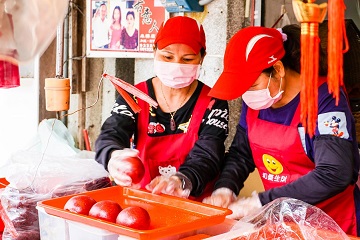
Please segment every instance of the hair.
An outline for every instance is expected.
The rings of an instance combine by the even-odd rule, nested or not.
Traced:
[[[299,25],[295,24],[291,24],[283,27],[282,32],[287,35],[287,39],[284,43],[285,54],[281,60],[285,68],[290,69],[300,74],[301,72],[301,66],[300,62],[301,56],[301,41],[300,43],[301,35],[301,29]],[[327,76],[327,59],[326,52],[319,45],[319,76]],[[264,70],[263,72],[268,73],[274,71],[273,67]]]
[[[121,23],[121,21],[122,15],[120,6],[115,6],[113,10],[112,19],[113,19],[113,23],[115,23],[114,14],[115,10],[118,9],[120,14],[119,21],[120,25]]]
[[[126,19],[128,15],[132,15],[135,20],[135,15],[134,11],[128,11],[126,15]]]

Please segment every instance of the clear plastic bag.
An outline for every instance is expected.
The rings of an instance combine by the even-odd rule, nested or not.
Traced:
[[[60,157],[67,156],[72,156],[79,153],[81,151],[75,147],[75,142],[73,137],[67,128],[60,120],[54,119],[45,119],[40,122],[38,127],[37,134],[25,148],[27,151],[36,152],[46,152],[47,155],[52,155]]]
[[[106,171],[103,166],[94,160],[95,153],[87,151],[73,151],[72,141],[68,139],[69,135],[67,128],[58,120],[44,121],[40,124],[37,139],[33,145],[29,149],[18,151],[11,156],[9,163],[6,167],[6,173],[5,178],[10,183],[1,193],[1,199],[0,214],[5,226],[3,235],[3,239],[22,240],[29,239],[33,240],[40,239],[38,216],[36,205],[38,201],[102,188],[111,186],[111,182]],[[48,125],[55,122],[53,131],[44,131]],[[39,146],[46,143],[54,146],[49,148]],[[43,136],[51,132],[51,135]]]
[[[263,240],[267,239],[286,240],[317,240],[321,239],[328,240],[344,240],[349,238],[333,219],[320,209],[315,206],[311,205],[299,200],[290,198],[279,198],[265,205],[256,213],[250,216],[243,218],[236,223],[229,232],[208,239],[211,240]]]
[[[0,88],[10,88],[20,86],[20,80],[19,63],[31,61],[35,56],[40,55],[44,52],[56,35],[57,26],[62,23],[67,11],[69,0],[1,0],[0,3]]]
[[[56,35],[56,31],[58,24],[61,24],[67,12],[69,1],[65,0],[5,0],[0,2],[0,21],[1,31],[4,34],[0,34],[0,54],[19,61],[22,62],[26,62],[30,60],[38,54],[42,54],[49,45]]]

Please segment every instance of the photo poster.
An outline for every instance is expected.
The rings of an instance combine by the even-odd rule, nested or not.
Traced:
[[[161,2],[163,0],[111,0],[103,1],[93,0],[87,0],[87,29],[86,33],[87,57],[108,58],[153,58],[153,44],[156,35],[163,21],[170,17]]]

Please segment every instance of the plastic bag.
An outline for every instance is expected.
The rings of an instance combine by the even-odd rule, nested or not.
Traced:
[[[288,240],[314,240],[323,239],[329,240],[333,239],[335,240],[350,239],[337,224],[333,219],[320,209],[316,207],[299,200],[290,198],[279,198],[265,205],[256,213],[250,216],[243,218],[237,222],[229,232],[208,239],[211,240],[263,240],[267,239]]]
[[[27,151],[36,152],[46,152],[47,155],[60,156],[73,156],[81,151],[75,147],[75,143],[74,139],[65,125],[60,121],[56,119],[45,119],[40,122],[38,129],[38,133],[35,137],[29,144],[26,148]]]
[[[65,0],[5,0],[0,2],[0,20],[1,32],[5,33],[0,35],[0,55],[4,55],[22,62],[27,62],[37,55],[42,54],[54,38],[56,34],[57,26],[62,23],[67,12],[69,1]]]
[[[36,205],[38,201],[102,188],[111,186],[111,182],[108,176],[108,172],[102,166],[94,160],[95,154],[94,152],[75,150],[70,145],[74,142],[68,139],[69,134],[65,126],[59,120],[53,120],[40,123],[37,139],[31,147],[25,150],[18,151],[11,156],[9,164],[6,167],[6,180],[10,183],[1,193],[1,199],[0,214],[5,224],[5,229],[3,235],[3,239],[21,240],[26,239],[33,240],[40,239],[38,216]],[[54,127],[54,131],[43,131],[52,121]],[[49,148],[39,146],[47,143],[54,146]],[[58,146],[62,154],[55,148]],[[44,135],[49,134],[47,139]]]
[[[1,0],[0,3],[0,88],[10,88],[20,86],[20,81],[19,62],[27,62],[31,60],[36,56],[42,54],[50,44],[55,36],[58,24],[62,24],[67,11],[69,0]]]

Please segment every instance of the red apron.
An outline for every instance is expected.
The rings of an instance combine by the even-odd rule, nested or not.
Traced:
[[[249,108],[246,116],[248,128],[248,136],[254,160],[264,186],[265,190],[286,185],[294,181],[312,171],[315,167],[314,163],[307,156],[302,145],[297,128],[300,121],[300,103],[293,117],[291,125],[287,126],[262,120],[258,118],[259,111],[253,110]],[[357,236],[356,225],[355,205],[353,193],[354,191],[354,185],[350,185],[342,192],[316,205],[329,215],[333,219],[337,222],[340,227],[348,234]]]
[[[160,175],[159,171],[159,167],[167,167],[170,165],[174,167],[178,170],[180,166],[185,160],[188,154],[194,145],[198,138],[199,128],[206,109],[209,105],[210,99],[207,95],[210,90],[210,88],[204,85],[193,111],[187,131],[183,133],[152,137],[148,135],[149,115],[149,104],[138,98],[138,104],[142,110],[138,115],[137,130],[138,128],[137,139],[137,143],[136,148],[139,149],[140,157],[144,163],[146,169],[144,177],[141,183],[141,187],[143,188],[154,178]],[[148,95],[148,90],[145,81],[135,86]],[[202,195],[194,200],[200,201],[203,198],[211,193],[212,188],[208,186]]]

